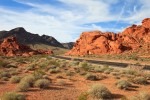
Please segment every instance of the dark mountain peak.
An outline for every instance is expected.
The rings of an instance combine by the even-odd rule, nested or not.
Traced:
[[[51,46],[64,48],[64,46],[58,41],[53,37],[52,36],[44,35],[40,36],[37,34],[33,34],[29,32],[28,32],[22,27],[18,27],[16,28],[15,28],[9,31],[0,31],[0,40],[4,40],[3,39],[11,36],[16,37],[18,41],[20,44],[29,45],[43,44],[46,45]]]
[[[19,27],[15,28],[9,31],[9,32],[22,33],[26,33],[27,31],[22,27]]]

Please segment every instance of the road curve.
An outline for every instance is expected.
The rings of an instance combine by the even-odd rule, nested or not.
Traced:
[[[86,60],[87,62],[95,64],[108,65],[114,67],[125,68],[130,64],[128,63],[113,62],[105,61],[91,60]],[[62,59],[69,60],[73,59],[71,57],[57,56],[50,56],[52,57]],[[144,65],[146,66],[142,69],[146,70],[150,70],[150,65]],[[84,59],[77,58],[73,58],[75,62],[76,61],[80,61],[80,62],[84,60]],[[139,64],[138,66],[140,66]],[[134,64],[133,63],[133,65],[134,65]]]

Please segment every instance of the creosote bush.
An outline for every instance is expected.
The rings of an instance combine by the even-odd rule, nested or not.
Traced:
[[[96,75],[90,74],[86,74],[85,78],[87,79],[85,80],[90,80],[95,81],[99,79]]]
[[[58,85],[62,85],[62,86],[66,84],[67,83],[63,80],[59,80],[57,81]]]
[[[145,92],[140,92],[139,94],[130,98],[129,100],[150,100],[150,94],[149,94]]]
[[[88,99],[87,95],[88,97],[88,93],[86,92],[81,93],[78,97],[78,100],[87,100]]]
[[[145,85],[149,83],[148,82],[144,77],[137,77],[133,79],[133,82],[137,84]]]
[[[46,79],[40,79],[36,81],[34,85],[34,86],[39,88],[44,89],[48,88],[50,84],[50,81]]]
[[[25,82],[29,84],[30,86],[31,87],[32,87],[36,79],[35,78],[33,75],[29,75],[24,77],[21,79],[21,82]]]
[[[19,94],[15,92],[8,92],[4,94],[1,98],[3,100],[26,100],[25,97],[25,95]]]
[[[129,88],[131,86],[132,86],[128,81],[124,80],[119,80],[116,84],[116,86],[120,89],[125,89],[125,90]]]
[[[17,86],[17,91],[22,92],[27,92],[30,87],[30,84],[29,83],[25,81],[21,81]]]
[[[90,95],[95,99],[110,99],[112,96],[111,92],[103,85],[97,84],[95,86],[94,84],[89,92]]]
[[[13,76],[12,78],[11,76],[10,82],[13,83],[19,83],[21,79],[21,77],[17,76]]]

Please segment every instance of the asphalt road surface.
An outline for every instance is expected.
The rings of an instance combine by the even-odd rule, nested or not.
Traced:
[[[130,63],[124,63],[120,62],[122,63],[118,62],[113,62],[105,61],[91,60],[85,60],[90,63],[104,65],[108,65],[114,67],[126,68],[129,64]],[[69,60],[73,59],[70,57],[56,56],[52,56],[52,57],[62,59]],[[150,70],[150,65],[144,65],[146,66],[142,69],[146,70]],[[72,58],[75,60],[73,61],[79,61],[81,62],[85,59],[76,58]],[[139,64],[138,66],[140,66]]]

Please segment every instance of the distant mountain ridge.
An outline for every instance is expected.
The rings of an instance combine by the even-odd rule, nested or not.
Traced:
[[[72,49],[75,43],[76,42],[69,42],[67,43],[62,43],[63,46],[67,49]]]
[[[2,39],[12,36],[16,37],[16,39],[17,39],[19,43],[27,45],[36,44],[44,44],[57,47],[64,48],[64,46],[53,37],[51,36],[44,35],[40,36],[37,34],[33,34],[29,32],[27,32],[23,27],[19,27],[14,29],[13,29],[9,31],[0,31],[0,40],[4,40]]]
[[[41,35],[31,33],[26,31],[23,27],[18,27],[16,28],[15,28],[9,31],[0,31],[0,39],[1,41],[8,37],[16,37],[17,40],[20,44],[29,45],[32,47],[32,46],[36,48],[35,46],[37,45],[41,45],[41,44],[50,46],[57,47],[65,49],[72,49],[74,43],[73,42],[65,43],[61,43],[55,39],[55,38],[51,36],[45,35],[39,36]]]

